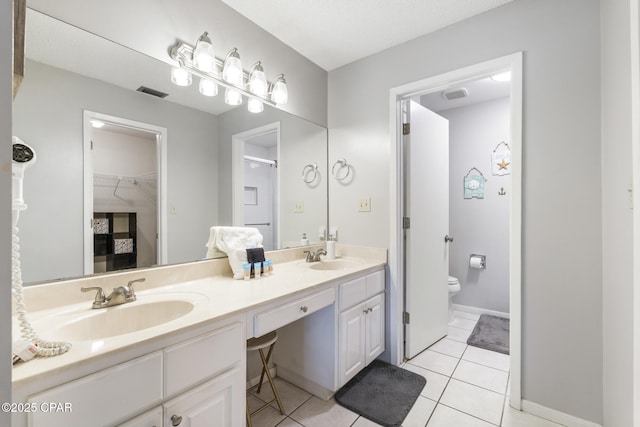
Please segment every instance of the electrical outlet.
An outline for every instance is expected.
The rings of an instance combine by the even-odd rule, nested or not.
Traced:
[[[368,198],[360,198],[358,201],[358,212],[371,212],[371,199],[367,197]]]
[[[304,202],[302,201],[296,201],[294,205],[294,213],[304,213]]]

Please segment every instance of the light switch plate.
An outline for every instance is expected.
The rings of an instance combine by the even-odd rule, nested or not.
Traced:
[[[302,201],[296,201],[294,205],[294,213],[304,213],[304,202]]]
[[[371,200],[368,196],[367,198],[360,198],[358,201],[358,212],[371,212]]]

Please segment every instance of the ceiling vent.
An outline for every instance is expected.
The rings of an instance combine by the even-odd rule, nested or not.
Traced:
[[[137,90],[137,91],[161,98],[165,98],[170,94],[153,89],[144,86],[140,86]]]
[[[469,94],[468,90],[465,88],[459,88],[455,89],[442,92],[442,97],[447,100],[450,101],[452,100],[464,98],[468,96]]]

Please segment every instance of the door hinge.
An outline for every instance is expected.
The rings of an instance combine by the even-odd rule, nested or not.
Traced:
[[[403,229],[409,229],[410,227],[410,217],[403,217],[403,221],[402,226],[403,224]]]
[[[403,312],[403,324],[409,324],[410,322],[410,314],[407,312]]]
[[[90,149],[93,150],[94,148],[94,143],[92,139],[90,142]]]
[[[402,128],[403,135],[409,135],[410,133],[410,123],[403,123]]]

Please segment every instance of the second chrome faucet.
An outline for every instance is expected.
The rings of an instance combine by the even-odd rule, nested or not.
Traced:
[[[105,296],[104,290],[100,287],[82,287],[80,291],[85,292],[96,290],[96,295],[91,307],[95,309],[100,308],[104,308],[119,305],[130,302],[136,301],[136,295],[133,287],[133,283],[140,282],[145,282],[145,278],[133,280],[128,282],[126,286],[115,287],[109,296]]]

